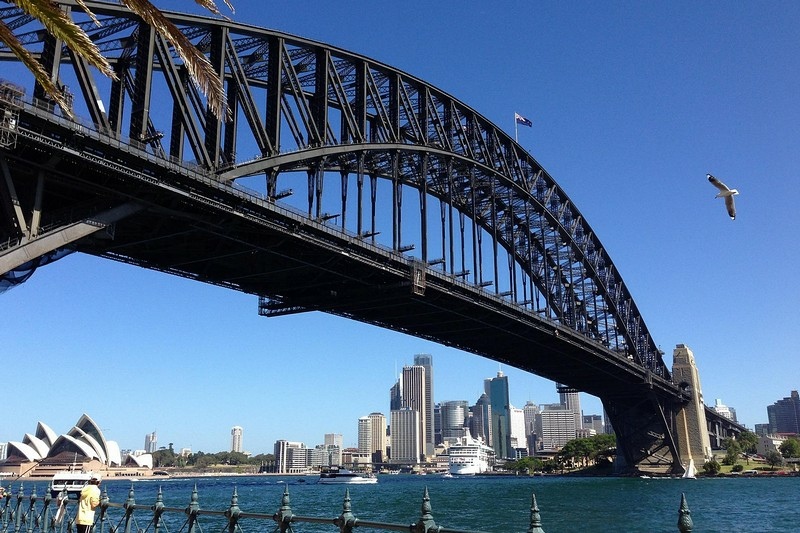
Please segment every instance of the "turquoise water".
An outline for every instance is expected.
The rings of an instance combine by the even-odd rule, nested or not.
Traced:
[[[443,478],[439,476],[383,475],[377,485],[349,486],[352,512],[360,520],[410,524],[419,520],[424,489],[429,491],[433,518],[437,525],[450,529],[504,533],[527,531],[530,524],[531,494],[535,494],[544,531],[548,533],[625,531],[634,532],[676,532],[681,495],[685,493],[695,532],[800,532],[800,477],[698,479],[694,480],[670,479],[545,477],[487,477]],[[229,507],[234,486],[238,494],[238,506],[244,511],[271,515],[279,509],[284,489],[288,487],[293,514],[302,516],[333,518],[341,514],[345,486],[318,485],[314,476],[306,476],[303,484],[298,477],[255,476],[251,477],[228,477],[125,481],[110,480],[102,483],[112,501],[123,503],[132,487],[137,504],[152,504],[160,486],[167,506],[185,508],[190,502],[192,489],[197,485],[200,509],[222,511]],[[272,531],[274,524],[247,518],[241,525],[245,531]],[[202,516],[204,532],[224,530],[224,518]],[[300,523],[293,527],[296,533],[337,531],[335,527]],[[186,517],[176,513],[168,520],[170,533],[177,533]],[[145,529],[146,513],[138,511],[139,527]],[[43,495],[46,486],[37,484],[37,492]]]

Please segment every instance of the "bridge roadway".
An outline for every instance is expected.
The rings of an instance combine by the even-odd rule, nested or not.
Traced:
[[[121,73],[106,99],[84,61],[67,52],[14,6],[0,11],[5,22],[57,80],[73,78],[84,98],[75,104],[93,119],[90,127],[62,117],[36,85],[31,99],[0,86],[0,194],[4,217],[0,222],[0,275],[38,265],[67,249],[121,261],[259,296],[259,312],[267,316],[317,310],[407,333],[509,364],[600,398],[616,431],[622,470],[683,471],[674,437],[675,417],[690,396],[674,383],[625,286],[599,241],[564,193],[530,155],[474,110],[418,79],[354,54],[292,36],[224,21],[171,13],[170,17],[209,58],[225,78],[235,120],[225,124],[208,113],[165,42],[120,5],[87,2],[104,24],[99,29],[86,16],[79,22]],[[416,189],[420,201],[414,257],[403,233],[402,188]],[[277,177],[286,173],[307,183],[308,209],[298,210],[282,200]],[[324,174],[341,175],[341,214],[337,224],[322,211]],[[345,225],[346,179],[357,173],[357,228]],[[376,210],[390,219],[391,246],[376,239]],[[266,183],[264,194],[244,189],[237,180],[260,174]],[[260,155],[250,162],[237,159],[236,146],[256,145]],[[429,219],[427,197],[440,204],[440,236]],[[391,201],[375,199],[377,179],[391,183]],[[155,73],[162,74],[169,98],[156,93]],[[173,106],[171,115],[149,109],[155,100]],[[171,133],[168,152],[161,143],[161,128]],[[259,109],[254,93],[266,94],[266,106]],[[0,60],[16,60],[0,46]],[[474,256],[472,273],[465,265],[468,254]],[[372,213],[370,218],[361,205],[371,202]],[[372,189],[361,190],[365,177]]]

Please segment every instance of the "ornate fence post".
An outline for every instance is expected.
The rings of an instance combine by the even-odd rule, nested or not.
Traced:
[[[132,533],[133,514],[135,509],[135,501],[133,484],[132,483],[129,492],[128,497],[123,506],[125,510],[125,516],[124,520],[125,522],[124,533]]]
[[[23,485],[24,484],[20,483],[19,488],[16,499],[17,499],[16,505],[13,512],[15,533],[21,531],[22,519],[22,514],[21,510],[22,504],[22,500],[24,497],[24,492]]]
[[[413,533],[425,533],[438,532],[441,528],[435,524],[431,511],[430,499],[427,486],[424,491],[423,499],[421,509],[421,517],[419,521],[410,526],[410,531]]]
[[[286,533],[286,531],[292,531],[291,524],[293,516],[290,504],[290,500],[288,491],[288,487],[284,487],[284,492],[281,501],[281,506],[278,512],[273,515],[273,519],[278,525],[280,533]]]
[[[155,504],[151,508],[153,512],[153,533],[160,533],[160,530],[162,522],[162,515],[164,511],[163,494],[161,486],[160,485],[156,496],[156,500]]]
[[[681,533],[690,533],[693,529],[693,522],[690,516],[691,512],[688,507],[685,496],[685,493],[682,493],[681,498],[681,502],[678,513],[679,513],[678,528]]]
[[[349,493],[349,489],[346,488],[345,498],[343,502],[342,513],[338,518],[334,519],[334,524],[339,527],[340,533],[351,533],[357,522],[357,520],[351,511],[351,499]]]
[[[54,529],[53,519],[50,518],[50,507],[52,500],[51,489],[51,485],[48,483],[43,501],[44,506],[42,513],[42,524],[41,528],[43,533],[49,533],[51,529]]]
[[[109,504],[109,499],[107,491],[105,485],[101,492],[99,508],[100,508],[100,514],[97,523],[99,523],[99,533],[104,533],[105,529],[105,523],[107,519],[107,515]],[[65,492],[64,494],[64,498],[68,498]]]
[[[536,500],[535,493],[532,493],[531,501],[530,518],[530,525],[527,533],[545,533],[541,526],[542,524],[541,519],[539,513],[539,509]]]
[[[188,516],[188,533],[196,533],[197,523],[197,517],[199,510],[198,495],[197,486],[196,483],[193,489],[189,506],[186,508],[185,512]]]
[[[228,519],[228,533],[235,533],[237,528],[240,511],[238,504],[238,492],[236,486],[234,486],[233,494],[232,496],[230,505],[228,510],[226,510],[225,515]]]
[[[36,514],[35,504],[38,498],[36,490],[36,486],[34,484],[31,494],[29,498],[29,507],[27,513],[27,533],[33,533],[34,527],[38,525],[37,521],[35,520]]]

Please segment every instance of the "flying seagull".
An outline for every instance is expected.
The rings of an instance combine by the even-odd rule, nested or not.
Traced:
[[[736,213],[734,201],[734,196],[739,194],[738,189],[731,189],[712,175],[707,173],[707,178],[714,186],[718,188],[720,192],[714,197],[717,198],[724,197],[726,207],[728,214],[732,220],[735,220]]]

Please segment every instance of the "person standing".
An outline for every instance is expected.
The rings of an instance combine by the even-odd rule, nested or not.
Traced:
[[[99,474],[93,474],[88,483],[81,491],[76,522],[77,526],[77,533],[91,533],[94,522],[95,508],[100,504],[100,491],[99,487],[101,479]]]

